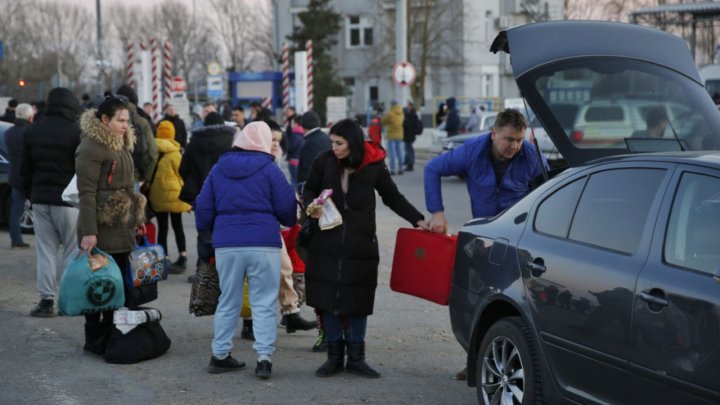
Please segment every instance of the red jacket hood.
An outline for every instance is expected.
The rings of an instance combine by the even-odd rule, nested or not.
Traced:
[[[386,156],[386,152],[377,144],[366,141],[365,140],[364,145],[365,150],[364,157],[362,162],[356,171],[360,170],[369,164],[384,160]]]

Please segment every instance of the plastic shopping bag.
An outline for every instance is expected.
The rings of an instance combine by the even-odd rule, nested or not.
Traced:
[[[71,180],[63,191],[61,196],[63,201],[67,203],[73,207],[78,208],[79,206],[79,192],[77,186],[77,175],[74,175]]]
[[[61,279],[58,305],[60,314],[68,316],[82,315],[118,309],[123,306],[125,300],[122,274],[114,259],[108,254],[94,247],[91,253],[82,250],[65,270]]]

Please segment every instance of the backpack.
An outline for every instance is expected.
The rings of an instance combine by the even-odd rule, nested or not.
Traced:
[[[132,154],[133,162],[136,168],[141,169],[146,167],[149,159],[147,143],[148,136],[143,129],[143,127],[137,123],[139,119],[144,119],[135,112],[130,111],[130,122],[133,128],[136,138],[136,140]]]
[[[423,134],[424,126],[421,119],[418,117],[416,120],[415,135],[419,135],[418,136]]]

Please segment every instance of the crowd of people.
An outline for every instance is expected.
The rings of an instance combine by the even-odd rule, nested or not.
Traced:
[[[424,173],[426,207],[432,216],[428,219],[401,194],[392,177],[414,169],[413,143],[423,126],[411,102],[404,109],[395,102],[382,121],[386,127],[388,151],[380,144],[366,140],[359,123],[349,118],[333,123],[325,134],[319,115],[311,110],[298,115],[293,108],[286,109],[282,127],[271,111],[257,103],[251,104],[247,115],[241,106],[203,104],[200,123],[187,130],[174,105],[165,105],[165,115],[155,123],[131,87],[124,85],[117,90],[81,103],[69,89],[55,88],[48,94],[46,118],[35,119],[31,105],[15,103],[12,110],[15,126],[6,134],[10,156],[13,217],[28,198],[34,211],[38,305],[29,313],[36,317],[54,317],[57,266],[55,252],[62,247],[65,266],[79,251],[89,251],[96,247],[111,255],[122,271],[127,271],[128,256],[152,216],[158,221],[158,242],[169,253],[168,234],[172,226],[177,254],[170,273],[180,274],[189,266],[182,215],[194,210],[198,263],[216,263],[221,293],[215,316],[209,372],[218,373],[242,369],[246,363],[232,356],[233,340],[242,319],[241,338],[252,340],[257,356],[255,374],[262,379],[271,377],[278,322],[289,332],[318,329],[313,351],[327,352],[327,359],[314,373],[323,378],[345,371],[373,379],[381,374],[365,361],[367,317],[373,313],[379,261],[376,227],[376,191],[384,204],[414,227],[443,234],[447,229],[440,187],[441,176],[465,175],[474,216],[492,216],[513,204],[529,191],[533,178],[541,174],[543,163],[524,139],[525,118],[514,109],[499,113],[492,131],[427,163]],[[112,312],[86,315],[84,350],[102,355],[112,326]],[[321,230],[313,221],[322,218],[325,206],[316,202],[327,197],[341,218],[340,224]],[[305,260],[299,259],[295,244],[303,215],[310,225]],[[81,203],[75,209],[63,201],[61,193],[75,174]],[[13,248],[27,248],[13,221],[9,229]],[[304,320],[299,313],[304,301],[316,310],[316,321]],[[126,306],[132,308],[144,303],[126,290]],[[284,160],[289,177],[280,168]]]

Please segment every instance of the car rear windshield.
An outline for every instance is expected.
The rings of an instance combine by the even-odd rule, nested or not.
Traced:
[[[677,143],[677,150],[718,150],[720,146],[720,114],[704,88],[698,83],[683,75],[657,65],[629,59],[607,57],[600,59],[587,58],[570,61],[564,61],[542,67],[532,74],[533,85],[549,110],[553,113],[558,124],[574,147],[581,149],[590,148],[627,149],[626,139],[651,139],[663,138]],[[558,106],[575,105],[578,112],[570,123],[567,114],[557,115]]]

